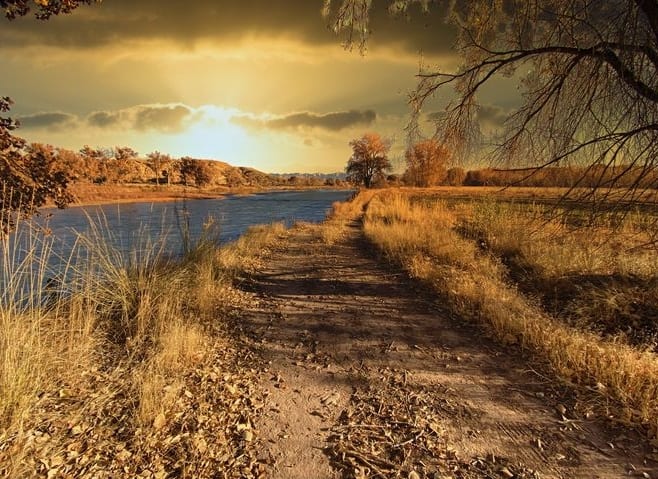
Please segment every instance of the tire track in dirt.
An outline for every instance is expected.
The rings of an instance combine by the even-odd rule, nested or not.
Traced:
[[[560,400],[551,384],[529,371],[523,359],[491,343],[476,326],[460,323],[403,272],[384,266],[373,258],[357,224],[352,226],[342,242],[329,246],[318,240],[313,226],[299,226],[265,259],[266,264],[253,278],[250,287],[258,299],[243,315],[243,326],[253,345],[270,364],[261,386],[269,392],[265,413],[257,426],[258,438],[272,459],[271,477],[287,478],[322,478],[341,477],[323,450],[341,412],[349,408],[353,392],[375,388],[389,372],[404,374],[404,388],[440,388],[440,398],[448,407],[442,408],[442,439],[455,456],[467,460],[500,456],[537,473],[540,478],[618,478],[624,476],[657,477],[655,463],[646,461],[647,447],[635,432],[612,428],[598,420],[573,417],[569,409],[563,415],[556,410]],[[459,477],[493,477],[465,474]]]

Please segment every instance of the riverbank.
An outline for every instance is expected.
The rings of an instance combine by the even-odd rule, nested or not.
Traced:
[[[161,202],[188,199],[213,199],[220,198],[229,194],[251,194],[262,190],[255,187],[223,188],[204,188],[188,187],[181,185],[162,186],[137,184],[98,185],[77,183],[69,186],[69,190],[76,200],[69,206],[83,206],[120,203],[147,202]]]
[[[220,199],[229,195],[247,195],[279,191],[345,190],[346,186],[285,186],[263,187],[237,187],[231,188],[225,187],[199,188],[180,185],[161,186],[138,184],[97,185],[84,183],[73,183],[68,188],[74,198],[70,207],[145,202],[164,202],[180,200],[215,199]],[[51,204],[44,208],[56,208]]]
[[[174,260],[155,243],[127,258],[104,238],[91,233],[76,240],[85,250],[84,258],[72,259],[66,282],[48,281],[47,302],[38,285],[44,281],[36,266],[47,263],[47,258],[28,258],[16,264],[9,243],[2,244],[3,283],[11,288],[0,296],[0,344],[2,348],[0,367],[0,477],[119,478],[217,477],[217,471],[237,471],[230,477],[259,478],[261,465],[254,442],[253,424],[263,405],[256,385],[259,363],[239,342],[234,313],[241,304],[253,299],[234,285],[257,264],[259,255],[286,234],[281,223],[265,227],[254,227],[237,241],[218,249],[210,234],[196,242],[183,257]]]

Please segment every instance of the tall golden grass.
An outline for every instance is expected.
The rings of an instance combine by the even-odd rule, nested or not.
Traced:
[[[49,266],[54,254],[50,238],[26,227],[19,228],[19,232],[0,241],[0,430],[0,442],[11,438],[18,444],[22,433],[29,424],[40,394],[47,391],[66,391],[76,389],[89,371],[129,371],[129,379],[123,387],[131,393],[134,427],[151,428],[176,398],[175,390],[183,383],[185,371],[195,366],[226,333],[222,314],[236,298],[233,280],[254,265],[264,249],[281,235],[284,229],[281,224],[253,228],[235,243],[219,248],[212,234],[204,235],[190,247],[184,256],[178,258],[165,254],[167,237],[151,238],[142,233],[129,253],[121,252],[102,223],[92,223],[88,233],[80,235],[71,256],[60,263],[56,281]]]
[[[487,241],[496,242],[501,248],[514,246],[523,237],[520,233],[527,225],[516,225],[504,232],[501,226],[503,218],[485,211],[475,215],[468,206],[449,207],[444,200],[412,201],[407,193],[385,192],[372,198],[367,207],[364,219],[364,233],[389,259],[402,265],[414,276],[429,283],[461,317],[485,323],[497,339],[510,346],[514,345],[530,351],[549,362],[557,374],[568,381],[589,387],[606,397],[612,398],[620,405],[619,414],[620,420],[646,424],[655,435],[658,428],[658,359],[653,353],[637,349],[622,343],[606,340],[595,334],[570,327],[544,311],[537,302],[521,294],[516,286],[510,282],[507,269],[500,258],[463,233],[463,218],[468,215],[482,222],[499,224],[488,229]],[[640,256],[632,267],[649,274],[644,256]],[[553,253],[539,254],[533,249],[527,253],[541,263],[542,257],[551,258]],[[563,268],[583,268],[583,262],[576,260]],[[518,217],[505,214],[508,224]],[[621,268],[623,260],[616,262]]]
[[[349,201],[339,202],[334,202],[328,215],[322,224],[312,226],[320,239],[327,244],[333,244],[340,240],[344,235],[349,224],[362,216],[366,206],[372,197],[376,194],[376,190],[370,190],[366,189],[355,193]]]

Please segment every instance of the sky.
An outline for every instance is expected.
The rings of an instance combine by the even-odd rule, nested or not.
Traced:
[[[0,96],[10,96],[15,103],[11,114],[22,122],[17,134],[32,142],[40,142],[77,150],[86,145],[94,147],[131,146],[143,156],[155,150],[177,157],[186,156],[221,160],[237,166],[250,166],[266,172],[342,172],[351,153],[349,142],[372,130],[394,140],[391,158],[398,169],[403,168],[404,130],[410,111],[406,101],[415,84],[420,61],[444,69],[455,69],[459,60],[453,46],[455,34],[437,6],[424,13],[414,6],[406,18],[392,18],[386,11],[384,2],[376,2],[371,17],[371,34],[366,55],[344,49],[321,14],[323,0],[197,0],[190,2],[154,0],[104,0],[101,4],[81,7],[72,14],[40,22],[28,17],[9,22],[0,19]],[[493,119],[507,106],[506,96],[492,91],[495,102],[485,103],[483,111]],[[451,95],[447,92],[433,100],[437,106],[445,102]]]

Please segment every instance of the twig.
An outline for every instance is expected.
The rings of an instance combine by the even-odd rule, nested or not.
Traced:
[[[416,436],[409,439],[403,442],[396,444],[391,447],[395,448],[398,448],[416,441],[417,440],[423,435],[424,431],[422,429]]]
[[[353,458],[365,460],[366,456],[370,461],[380,464],[380,465],[389,469],[395,469],[395,465],[387,460],[351,449],[343,449],[342,453]]]

